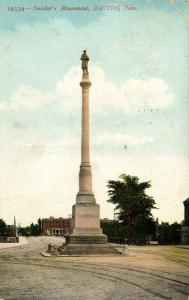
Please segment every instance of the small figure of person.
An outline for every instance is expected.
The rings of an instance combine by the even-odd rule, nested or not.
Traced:
[[[83,73],[88,73],[88,64],[89,58],[86,52],[86,50],[84,50],[82,56],[81,57],[82,63],[81,68],[82,66]]]

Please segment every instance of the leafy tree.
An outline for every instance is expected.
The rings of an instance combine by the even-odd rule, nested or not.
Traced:
[[[10,237],[14,237],[15,235],[15,229],[14,225],[6,225],[7,230],[6,228],[7,231],[6,236]]]
[[[125,224],[120,223],[120,222],[116,220],[112,222],[101,222],[101,227],[103,231],[103,233],[107,235],[109,243],[110,242],[117,242],[121,243],[125,241],[123,240],[126,239],[126,228]]]
[[[171,241],[172,244],[177,244],[181,243],[181,224],[180,224],[176,222],[174,222],[174,223],[170,225],[170,229]]]
[[[3,237],[11,237],[15,236],[15,229],[13,225],[7,225],[1,218],[0,221],[0,236]]]
[[[31,234],[31,227],[29,226],[25,227],[20,227],[19,230],[19,235],[26,236],[32,235]]]
[[[156,239],[155,232],[156,234],[156,223],[153,218],[154,217],[147,216],[144,214],[139,214],[133,218],[133,238],[137,243],[137,241],[142,243],[143,242],[147,242],[149,239],[154,240]]]
[[[1,219],[0,220],[0,236],[4,237],[5,236],[7,235],[7,226],[5,222]]]
[[[30,227],[31,229],[31,235],[38,235],[38,230],[39,232],[38,228],[38,224],[31,223]]]
[[[170,226],[168,222],[163,222],[159,225],[158,229],[159,235],[159,242],[162,244],[169,244],[170,242]]]
[[[37,236],[35,235],[40,235],[42,231],[42,220],[39,218],[37,223],[35,225],[33,222],[29,225],[31,226],[24,227],[20,227],[19,230],[19,234],[25,236],[33,235]]]
[[[159,225],[158,229],[159,235],[159,243],[162,244],[179,244],[181,241],[181,224],[179,224],[176,222],[172,224],[170,224],[167,222],[163,222]]]
[[[42,221],[39,217],[38,222],[38,234],[41,234],[42,232]]]
[[[128,236],[129,242],[133,236],[140,233],[143,236],[148,234],[150,230],[149,228],[154,221],[152,217],[151,210],[155,208],[155,202],[152,196],[148,196],[145,190],[151,187],[150,181],[146,182],[139,183],[139,178],[135,176],[125,175],[127,174],[123,174],[119,176],[120,180],[108,180],[108,193],[109,197],[108,202],[115,204],[118,211],[118,220],[120,221],[128,227]],[[141,224],[145,225],[141,229]],[[135,232],[132,231],[135,230]]]

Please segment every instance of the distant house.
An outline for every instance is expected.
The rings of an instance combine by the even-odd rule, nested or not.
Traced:
[[[182,244],[189,244],[189,198],[188,198],[183,202],[184,206],[184,220],[181,230],[181,240]]]
[[[71,223],[71,219],[69,218],[61,218],[63,217],[58,218],[50,217],[51,218],[46,218],[42,219],[42,234],[45,235],[49,235],[62,236],[65,234],[66,234],[70,233]]]

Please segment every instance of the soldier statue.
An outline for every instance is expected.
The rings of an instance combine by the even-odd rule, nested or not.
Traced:
[[[82,56],[81,57],[82,63],[81,68],[82,66],[83,73],[88,73],[88,64],[89,58],[87,54],[86,55],[86,50],[84,50]]]

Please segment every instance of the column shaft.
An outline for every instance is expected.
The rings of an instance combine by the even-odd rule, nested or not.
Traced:
[[[91,83],[89,79],[89,75],[85,73],[82,77],[82,80],[80,84],[82,89],[82,119],[81,146],[81,162],[79,176],[79,195],[93,195],[92,188],[92,176],[90,162],[90,158],[89,137],[89,89],[91,85]]]
[[[88,165],[90,161],[89,150],[89,87],[82,87],[82,132],[81,151],[81,164],[84,163],[88,163]]]

